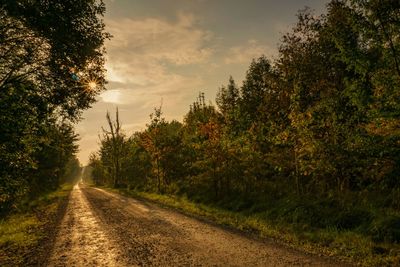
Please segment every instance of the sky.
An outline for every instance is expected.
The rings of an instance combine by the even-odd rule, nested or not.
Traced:
[[[77,126],[77,132],[80,136],[78,157],[82,165],[87,165],[90,153],[97,151],[99,147],[99,136],[106,125],[106,111],[114,115],[117,106],[123,130],[127,136],[144,129],[154,108],[162,105],[163,116],[168,120],[174,119],[181,121],[200,92],[204,92],[207,101],[215,102],[215,97],[220,87],[228,82],[230,75],[240,86],[252,59],[265,55],[273,60],[277,56],[279,43],[283,34],[289,31],[296,24],[296,13],[307,6],[314,10],[316,14],[322,14],[328,1],[324,0],[105,0],[107,10],[104,19],[106,30],[114,36],[106,44],[107,90],[100,94],[96,103],[83,113],[83,119]]]

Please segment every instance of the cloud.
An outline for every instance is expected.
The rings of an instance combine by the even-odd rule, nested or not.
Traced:
[[[238,64],[249,63],[252,59],[257,58],[265,54],[268,57],[272,57],[276,54],[276,49],[275,49],[263,44],[261,44],[256,40],[249,40],[248,42],[242,45],[235,46],[230,48],[227,53],[224,59],[225,64]]]
[[[103,102],[108,103],[113,103],[118,104],[122,103],[122,95],[120,90],[116,89],[117,90],[110,90],[104,91],[104,92],[100,94],[100,98],[101,98]]]
[[[106,44],[108,53],[106,66],[109,90],[100,95],[100,100],[105,102],[125,105],[134,104],[142,108],[157,105],[163,97],[166,106],[172,106],[180,104],[192,93],[193,88],[200,88],[204,83],[203,79],[193,74],[183,74],[173,69],[189,65],[197,66],[208,63],[213,51],[209,45],[212,38],[211,33],[197,26],[195,16],[188,14],[178,14],[176,20],[172,21],[156,18],[128,19],[130,18],[110,19],[106,20],[107,29],[113,36],[112,40]]]
[[[196,27],[196,21],[194,16],[190,14],[179,14],[176,22],[171,22],[157,18],[146,18],[139,20],[135,20],[127,18],[117,19],[106,19],[107,28],[114,37],[108,46],[109,53],[115,56],[120,56],[132,58],[132,56],[146,57],[146,59],[159,62],[163,61],[177,65],[196,64],[205,62],[211,55],[213,51],[206,45],[212,36],[210,32]]]

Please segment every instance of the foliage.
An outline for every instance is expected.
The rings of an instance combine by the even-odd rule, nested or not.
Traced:
[[[255,220],[263,220],[278,224],[286,224],[305,231],[311,240],[313,233],[322,232],[328,245],[337,245],[352,249],[351,239],[360,240],[360,244],[369,243],[369,252],[359,251],[358,255],[375,253],[371,246],[381,247],[398,242],[399,226],[398,222],[400,182],[399,81],[400,47],[398,5],[396,1],[333,0],[327,6],[327,13],[316,17],[308,8],[298,13],[298,21],[293,30],[283,36],[278,55],[274,61],[262,56],[252,61],[241,86],[237,85],[231,76],[227,85],[220,88],[216,98],[217,108],[206,102],[202,92],[191,106],[182,123],[164,120],[161,109],[156,109],[146,129],[133,135],[127,142],[128,150],[125,169],[128,187],[150,192],[167,193],[194,201],[256,216]],[[105,173],[103,159],[95,158],[92,165],[95,173]],[[386,249],[382,253],[391,258]],[[332,238],[335,233],[339,239]]]
[[[63,180],[68,180],[68,170],[73,167],[68,165],[74,158],[77,148],[75,144],[77,139],[72,125],[79,120],[82,110],[88,108],[95,101],[95,97],[104,87],[104,40],[110,36],[104,32],[104,25],[100,17],[105,13],[104,4],[100,1],[29,1],[22,0],[14,1],[1,1],[0,11],[0,213],[7,213],[23,199],[27,197],[34,197],[42,192],[56,189]],[[75,171],[79,168],[75,160]]]

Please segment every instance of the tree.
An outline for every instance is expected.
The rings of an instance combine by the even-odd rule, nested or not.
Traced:
[[[89,159],[89,164],[88,164],[91,168],[90,178],[91,178],[95,185],[103,185],[107,183],[106,178],[105,176],[103,162],[100,157],[95,153],[91,153]]]
[[[95,101],[95,97],[104,87],[104,40],[110,36],[104,32],[104,25],[100,17],[104,14],[104,4],[100,1],[45,1],[5,0],[0,4],[0,103],[2,107],[0,111],[0,212],[6,212],[28,194],[34,196],[43,191],[56,188],[60,182],[69,159],[76,151],[75,143],[76,138],[71,125],[78,120],[83,109],[87,108]]]
[[[216,102],[219,109],[225,118],[227,120],[229,119],[228,118],[234,111],[237,107],[240,95],[239,94],[239,89],[235,83],[234,78],[233,80],[232,75],[229,79],[228,85],[226,86],[222,86],[219,90],[216,98]]]
[[[269,76],[273,75],[273,71],[269,60],[265,56],[261,56],[261,57],[251,62],[249,69],[246,74],[246,77],[240,90],[241,97],[239,102],[240,108],[240,112],[243,113],[241,117],[241,123],[244,130],[247,130],[253,125],[251,124],[259,119],[259,109],[263,102],[265,94],[272,90],[270,82]]]
[[[149,185],[149,180],[151,179],[152,171],[152,159],[146,148],[146,134],[142,132],[136,132],[129,138],[128,142],[128,146],[129,150],[127,159],[125,163],[124,167],[128,181],[128,186],[131,188],[135,188],[143,190]]]
[[[68,163],[71,158],[74,157],[78,149],[76,142],[78,140],[78,136],[74,132],[73,127],[71,124],[64,122],[56,123],[52,121],[49,121],[41,127],[41,139],[39,142],[40,149],[35,153],[36,167],[29,182],[31,195],[35,196],[36,194],[57,189],[61,183],[62,179],[65,174]]]
[[[79,161],[76,156],[72,156],[68,161],[65,167],[64,173],[62,177],[61,178],[61,183],[73,183],[73,184],[84,178],[84,170],[81,166]]]
[[[110,36],[104,32],[104,24],[100,18],[105,13],[104,3],[95,1],[87,1],[83,2],[58,0],[52,3],[42,0],[32,2],[20,0],[18,1],[7,1],[2,4],[0,11],[2,22],[0,26],[2,54],[1,61],[2,68],[0,88],[14,84],[19,81],[28,79],[36,83],[37,93],[46,98],[54,112],[58,107],[61,114],[75,119],[79,116],[81,110],[89,107],[95,100],[96,94],[103,89],[104,82],[104,40]],[[95,81],[97,86],[92,88],[88,87],[89,81]]]
[[[106,117],[109,128],[109,130],[105,130],[103,127],[103,137],[101,140],[102,145],[101,154],[102,161],[106,163],[105,165],[109,172],[113,187],[117,187],[120,186],[121,174],[121,166],[123,159],[125,155],[125,145],[126,143],[125,136],[122,131],[121,126],[119,119],[119,113],[117,107],[116,114],[116,118],[113,122],[108,111]]]
[[[143,137],[143,145],[151,157],[152,158],[152,162],[154,174],[156,178],[157,184],[157,188],[158,192],[162,192],[164,183],[165,183],[163,169],[161,164],[162,150],[161,143],[162,127],[166,124],[165,120],[162,116],[161,106],[154,109],[154,113],[150,114],[151,123],[147,125],[148,129],[145,133]]]

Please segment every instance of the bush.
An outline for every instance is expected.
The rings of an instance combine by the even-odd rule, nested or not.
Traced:
[[[307,224],[313,227],[325,227],[325,223],[323,211],[323,207],[313,203],[306,203],[296,207],[291,211],[292,213],[290,217],[291,217],[293,223],[303,224]]]
[[[384,241],[385,242],[400,243],[400,217],[392,215],[378,220],[372,223],[370,230],[370,234],[371,234],[374,241],[376,242],[380,242]]]
[[[335,221],[336,227],[339,229],[347,230],[354,229],[362,225],[370,223],[372,219],[372,215],[369,211],[360,209],[351,209],[349,210],[345,210],[338,215],[336,220]]]

